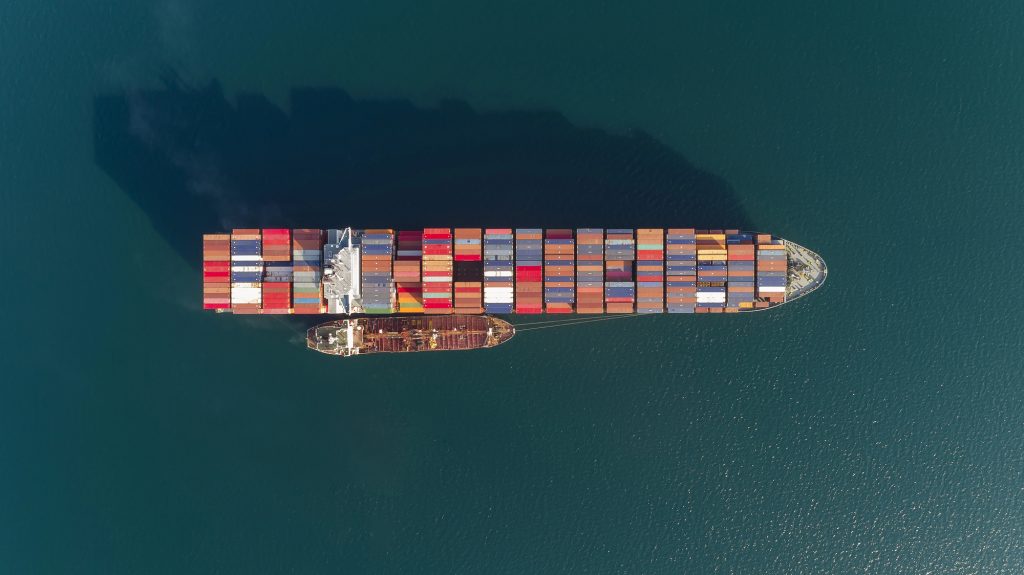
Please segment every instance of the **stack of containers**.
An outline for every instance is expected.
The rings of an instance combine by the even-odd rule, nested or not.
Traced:
[[[632,229],[608,229],[606,233],[605,246],[605,300],[607,313],[634,313],[635,287],[633,277],[633,262],[635,258],[635,243]]]
[[[513,280],[514,266],[512,229],[504,228],[487,228],[484,233],[484,308],[487,313],[502,314],[512,313],[514,304],[514,284]]]
[[[234,229],[231,235],[231,308],[234,313],[259,313],[261,306],[262,286],[262,271],[261,238],[259,229]]]
[[[262,229],[262,254],[264,262],[291,262],[290,230],[286,229]]]
[[[577,313],[584,314],[604,314],[604,229],[583,228],[576,230],[577,272],[576,280],[577,296]]]
[[[422,265],[424,314],[451,314],[453,309],[452,298],[453,266],[452,249],[452,237],[450,228],[426,228],[423,232],[423,258]]]
[[[397,239],[397,251],[393,266],[398,298],[398,312],[403,313],[424,313],[421,277],[422,243],[423,231],[416,231],[399,231]]]
[[[697,242],[697,262],[698,266],[697,283],[697,313],[707,313],[711,312],[720,313],[724,310],[726,303],[726,282],[728,273],[725,234],[722,230],[701,230],[696,234]]]
[[[321,253],[323,243],[322,230],[316,229],[295,229],[292,234],[293,276],[293,309],[295,314],[315,314],[322,313]]]
[[[664,313],[664,229],[637,229],[637,313]]]
[[[550,229],[545,231],[544,250],[544,300],[546,313],[570,313],[574,312],[575,296],[575,248],[572,229]]]
[[[262,287],[262,314],[290,314],[291,302],[291,284],[292,278],[290,229],[262,229],[262,255],[265,262]]]
[[[764,300],[764,304],[756,307],[765,307],[772,303],[781,303],[785,301],[785,294],[787,279],[787,255],[782,241],[766,234],[758,235],[756,274],[756,292],[758,298]]]
[[[482,230],[478,228],[455,228],[454,233],[454,267],[453,271],[454,287],[454,312],[458,314],[483,314],[482,291],[484,275],[482,253]]]
[[[204,234],[203,239],[203,309],[227,309],[231,307],[231,246],[229,234]]]
[[[390,229],[368,229],[363,232],[360,240],[361,246],[361,296],[364,312],[368,314],[391,314],[394,310],[394,283],[392,273],[392,262],[394,255],[394,232]]]
[[[265,267],[262,289],[262,314],[286,314],[291,313],[291,295],[292,269],[290,263],[267,263]]]
[[[516,264],[515,287],[515,310],[517,314],[538,314],[543,312],[543,275],[542,266],[543,250],[542,229],[524,229],[515,229],[515,252]]]
[[[750,309],[754,307],[755,276],[755,247],[753,234],[741,233],[737,230],[727,230],[726,238],[728,255],[728,274],[726,311],[738,311],[742,309]]]
[[[725,242],[725,232],[719,229],[697,230],[697,313],[722,313],[725,309],[725,282],[729,275],[728,260],[728,253]]]
[[[696,308],[697,272],[697,251],[695,230],[691,228],[667,229],[666,242],[666,301],[668,313],[694,313]]]

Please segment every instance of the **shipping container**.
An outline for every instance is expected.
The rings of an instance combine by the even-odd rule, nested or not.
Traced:
[[[289,229],[264,229],[261,234],[262,238],[262,249],[263,261],[268,262],[290,262],[292,250],[291,243],[291,233]]]
[[[364,313],[386,315],[396,312],[396,295],[392,265],[395,249],[394,231],[390,229],[365,229],[359,233],[361,285],[361,304]]]
[[[483,299],[486,312],[494,314],[508,314],[514,311],[514,275],[515,267],[514,262],[513,231],[509,228],[489,228],[484,231],[484,245],[483,249],[484,265],[484,286]]]
[[[666,259],[665,263],[666,299],[666,310],[670,313],[694,313],[696,305],[697,243],[695,230],[691,228],[671,228],[666,231]]]
[[[260,229],[234,229],[231,234],[230,244],[231,260],[230,280],[231,284],[230,301],[232,310],[254,309],[258,311],[262,306],[262,298],[263,262]]]
[[[756,287],[755,298],[762,301],[772,303],[781,303],[785,301],[788,269],[788,259],[785,247],[780,241],[769,235],[763,234],[757,236],[755,271],[754,279]]]
[[[604,230],[600,228],[582,228],[576,230],[576,270],[577,296],[576,312],[580,314],[604,314]]]
[[[203,239],[203,309],[222,310],[231,309],[231,238],[230,234],[204,234]]]
[[[453,314],[453,271],[453,246],[451,228],[424,228],[423,235],[422,277],[423,281],[423,299],[424,313],[431,314]]]
[[[575,242],[572,229],[550,229],[545,231],[544,250],[544,304],[546,313],[557,314],[574,313],[576,299]]]
[[[604,300],[606,313],[634,313],[635,293],[634,261],[636,254],[634,231],[630,229],[606,229],[605,234],[604,247],[605,287]]]
[[[421,275],[421,268],[423,249],[423,230],[398,231],[397,240],[397,247],[394,264],[394,277],[396,284],[398,311],[402,313],[424,313],[423,294]]]
[[[515,314],[538,314],[543,312],[543,240],[542,229],[520,228],[515,230]]]
[[[637,313],[663,313],[665,309],[664,291],[665,277],[665,229],[657,229],[643,228],[636,231],[637,254],[636,269],[637,301]]]
[[[484,268],[483,255],[483,234],[481,228],[454,228],[454,260],[453,269],[454,291],[454,314],[479,314],[484,312],[483,299]]]
[[[324,235],[321,229],[293,229],[292,234],[292,261],[293,265],[292,284],[293,312],[297,314],[319,314],[325,311],[321,281],[322,275],[322,251]]]

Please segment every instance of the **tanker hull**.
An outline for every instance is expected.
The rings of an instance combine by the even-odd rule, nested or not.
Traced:
[[[515,334],[514,326],[500,319],[482,315],[438,315],[440,316],[375,317],[353,318],[333,321],[317,325],[307,330],[307,345],[310,349],[331,355],[346,356],[388,353],[471,350],[495,347],[511,339]]]

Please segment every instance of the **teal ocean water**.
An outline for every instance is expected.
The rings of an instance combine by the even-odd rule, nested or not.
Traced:
[[[11,0],[0,5],[0,235],[4,255],[0,414],[0,573],[1000,573],[1024,572],[1024,326],[1016,299],[1024,258],[1020,239],[1024,146],[1024,9],[1019,2],[655,2],[633,5],[598,2],[284,3],[177,0],[75,4]],[[771,231],[822,253],[831,277],[819,293],[781,309],[745,317],[651,317],[527,333],[495,351],[336,360],[305,351],[294,323],[200,312],[197,229],[277,220],[292,225],[733,225]]]

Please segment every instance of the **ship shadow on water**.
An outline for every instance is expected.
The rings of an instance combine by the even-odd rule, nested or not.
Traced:
[[[157,230],[187,261],[200,262],[201,234],[237,227],[383,227],[410,230],[427,226],[508,227],[731,227],[755,230],[731,187],[722,179],[698,168],[668,147],[645,133],[616,134],[574,125],[554,110],[477,112],[463,102],[451,100],[425,109],[403,100],[355,100],[338,87],[293,88],[288,112],[258,94],[244,93],[229,101],[216,81],[196,89],[169,73],[161,89],[112,93],[96,98],[94,108],[95,162],[145,211]]]

